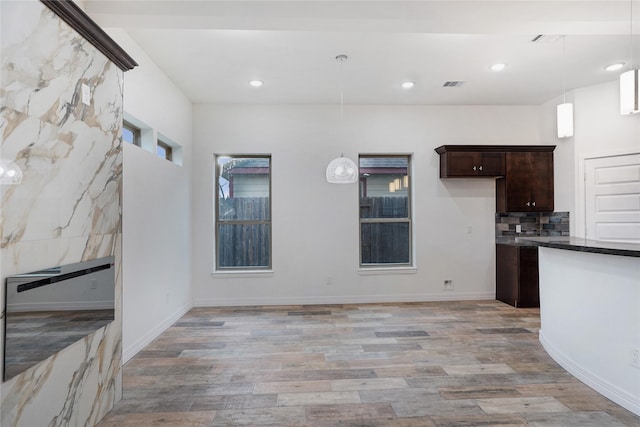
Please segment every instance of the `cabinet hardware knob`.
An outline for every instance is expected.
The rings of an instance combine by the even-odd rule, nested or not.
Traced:
[[[473,170],[476,171],[476,166],[473,166]]]
[[[530,206],[530,202],[527,202],[526,205],[527,206],[529,207]]]
[[[481,166],[483,165],[479,166],[479,170],[483,171],[481,170],[483,170],[483,166]]]
[[[536,201],[532,202],[532,206],[534,206],[535,208],[536,204],[535,202]]]

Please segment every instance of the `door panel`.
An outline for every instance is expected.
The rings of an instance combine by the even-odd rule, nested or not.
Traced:
[[[585,200],[586,222],[586,236],[590,239],[634,243],[640,243],[640,154],[624,155],[585,160]]]

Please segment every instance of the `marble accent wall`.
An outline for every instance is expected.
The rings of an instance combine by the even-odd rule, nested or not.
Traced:
[[[112,255],[116,257],[116,320],[105,327],[1,385],[0,425],[5,426],[91,426],[97,423],[121,397],[122,390],[121,209],[122,152],[121,141],[123,73],[100,52],[38,1],[0,2],[2,20],[0,129],[1,135],[0,157],[16,162],[25,174],[20,185],[1,185],[0,278],[2,287],[8,275]],[[82,102],[82,84],[89,86],[91,98],[89,106]]]

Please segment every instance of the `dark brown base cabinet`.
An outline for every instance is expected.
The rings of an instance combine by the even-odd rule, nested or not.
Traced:
[[[523,246],[503,244],[496,244],[496,299],[506,303],[515,307],[539,307],[539,287],[538,264],[538,248],[534,246]]]

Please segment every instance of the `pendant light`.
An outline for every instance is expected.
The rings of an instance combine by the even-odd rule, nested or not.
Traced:
[[[640,88],[638,83],[638,76],[639,70],[633,68],[633,0],[630,0],[630,55],[629,70],[620,75],[620,113],[623,115],[630,115],[640,112],[639,95]]]
[[[563,103],[557,106],[557,132],[558,138],[565,138],[572,137],[574,132],[573,125],[573,103],[566,103],[566,58],[565,35],[562,36],[563,48]]]
[[[326,176],[327,182],[337,184],[348,184],[358,182],[358,167],[354,161],[341,155],[330,162],[326,170]],[[343,64],[347,59],[347,55],[339,55],[335,57],[341,66],[341,78],[340,97],[341,111],[340,109],[341,131],[343,124],[344,101],[343,74]]]

